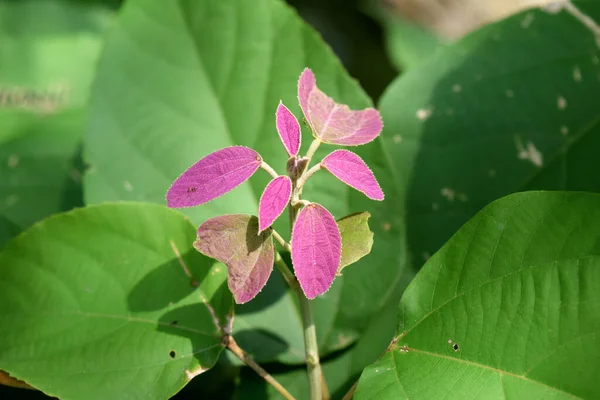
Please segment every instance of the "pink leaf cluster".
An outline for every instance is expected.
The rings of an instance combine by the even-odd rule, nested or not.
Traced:
[[[308,167],[310,157],[300,157],[301,127],[293,113],[280,101],[275,114],[275,126],[289,159],[287,166],[288,175],[275,176],[266,186],[259,201],[258,218],[247,215],[227,215],[210,219],[200,225],[194,245],[197,250],[226,264],[228,269],[228,285],[237,303],[244,303],[256,296],[265,285],[272,270],[275,251],[271,226],[291,203],[296,182]],[[329,211],[318,203],[304,202],[292,228],[291,253],[295,274],[307,298],[312,299],[329,290],[340,267],[342,251],[342,238],[337,223]],[[211,153],[194,164],[175,180],[166,194],[167,205],[172,208],[190,207],[206,203],[234,189],[246,181],[261,167],[276,175],[256,151],[242,146],[232,146]],[[383,126],[380,115],[375,109],[352,110],[346,105],[337,103],[318,88],[313,72],[307,68],[302,72],[298,84],[298,102],[317,142],[349,146],[361,145],[373,141],[380,133]],[[359,155],[347,150],[334,150],[318,164],[341,181],[372,199],[380,201],[384,199],[384,194],[373,173]]]

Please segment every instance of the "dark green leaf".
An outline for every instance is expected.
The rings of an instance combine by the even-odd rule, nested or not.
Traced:
[[[595,2],[571,1],[569,7],[577,6],[584,15],[576,15],[565,10],[555,13],[532,9],[480,29],[453,45],[441,50],[419,67],[402,76],[389,88],[380,105],[385,124],[384,141],[393,161],[398,184],[405,188],[408,241],[415,264],[420,267],[460,226],[491,201],[511,193],[531,189],[600,191],[600,158],[596,156],[600,143],[600,112],[596,102],[600,95],[600,48],[588,21],[600,21],[600,6]]]
[[[363,257],[369,254],[373,245],[373,232],[370,231],[368,221],[371,215],[367,212],[353,214],[345,217],[337,221],[342,240],[342,250],[341,261],[338,273],[340,274],[342,270],[347,266],[354,263]]]
[[[225,284],[226,270],[222,264],[214,264],[191,247],[196,231],[181,213],[156,205],[137,203],[99,205],[64,213],[39,223],[8,243],[0,254],[1,277],[0,284],[0,337],[0,368],[50,395],[66,399],[105,399],[109,398],[162,399],[172,396],[194,376],[213,366],[222,350],[221,337],[226,329],[231,329],[232,298]]]
[[[344,71],[339,62],[314,31],[306,26],[282,1],[270,0],[247,1],[239,0],[178,1],[174,2],[133,0],[126,3],[107,41],[93,94],[90,127],[85,139],[87,159],[92,169],[85,177],[85,198],[90,203],[121,199],[133,199],[163,203],[166,190],[178,175],[206,154],[231,145],[244,145],[253,148],[280,173],[284,173],[288,158],[275,129],[275,112],[281,98],[297,117],[301,117],[296,88],[301,71],[308,66],[315,72],[320,88],[337,101],[358,109],[368,106],[369,100],[360,88]],[[386,201],[379,203],[370,201],[327,174],[316,174],[303,189],[306,198],[324,205],[337,217],[367,209],[373,216],[373,228],[379,240],[366,264],[370,268],[353,268],[337,279],[329,293],[314,302],[320,340],[324,352],[351,344],[392,296],[404,263],[403,226],[396,190],[387,159],[378,140],[360,148],[360,155],[371,167],[386,194]],[[302,335],[294,332],[301,326],[297,308],[279,278],[274,278],[254,301],[237,309],[236,334],[242,329],[253,337],[257,352],[253,354],[258,360],[272,359],[272,343],[279,343],[277,359],[287,362],[302,362],[304,353]],[[259,197],[271,176],[259,171],[251,180],[218,199],[184,212],[197,224],[217,215],[237,213],[256,214]],[[279,218],[274,228],[289,240],[287,218]],[[315,158],[316,162],[335,147],[323,145]],[[303,140],[305,152],[311,140],[310,132],[305,131]]]
[[[399,306],[399,324],[395,349],[363,372],[355,399],[449,399],[598,398],[600,394],[597,378],[600,373],[600,356],[596,350],[600,345],[600,233],[600,195],[553,192],[530,192],[510,196],[494,202],[461,228],[443,248],[430,259],[404,293]]]
[[[0,86],[0,191],[0,245],[34,222],[50,214],[82,205],[81,173],[82,167],[79,155],[79,146],[83,132],[85,104],[96,61],[100,51],[104,27],[109,20],[110,12],[100,5],[78,4],[55,0],[1,2],[0,7],[0,75],[2,79]]]

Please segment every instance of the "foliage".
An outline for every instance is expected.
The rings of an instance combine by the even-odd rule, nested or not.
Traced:
[[[322,397],[321,373],[334,400],[354,393],[355,399],[450,398],[600,398],[595,378],[600,372],[599,254],[600,181],[596,172],[599,140],[597,100],[600,96],[600,5],[580,0],[529,9],[482,27],[452,44],[376,6],[367,11],[381,23],[389,56],[400,72],[376,106],[320,37],[282,0],[126,0],[118,9],[115,1],[26,0],[0,3],[0,38],[0,242],[0,382],[31,387],[61,399],[202,397],[237,398]],[[323,34],[344,61],[347,54],[331,36]],[[287,391],[281,390],[254,365],[262,365]],[[300,7],[301,16],[319,26],[317,19]]]

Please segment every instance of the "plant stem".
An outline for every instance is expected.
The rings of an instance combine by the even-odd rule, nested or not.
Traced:
[[[307,364],[307,368],[310,388],[310,398],[313,400],[318,400],[322,399],[322,374],[320,365],[316,332],[311,306],[309,301],[303,292],[298,295],[304,330],[305,350]]]
[[[315,138],[311,144],[308,151],[305,157],[308,158],[307,168],[309,167],[310,161],[314,155],[316,151],[320,145],[322,140]]]
[[[300,190],[303,186],[304,184],[311,176],[322,168],[321,163],[319,163],[303,173],[299,179],[298,179],[296,184],[297,190]]]
[[[261,168],[269,173],[273,178],[277,178],[279,176],[275,170],[269,165],[266,162],[262,161],[260,167]]]
[[[243,362],[252,369],[276,390],[287,400],[295,400],[295,398],[273,377],[268,373],[261,367],[243,350],[239,347],[233,337],[233,336],[228,335],[226,339],[227,343],[227,349],[230,351]]]
[[[305,350],[307,364],[307,368],[311,395],[310,396],[311,400],[318,400],[322,399],[322,389],[323,391],[322,381],[324,381],[319,360],[318,347],[316,335],[316,330],[313,319],[312,310],[309,302],[301,288],[298,281],[277,251],[275,254],[275,263],[286,281],[298,296],[304,332]]]
[[[297,293],[303,293],[296,278],[278,252],[276,250],[275,255],[275,264],[278,268],[288,285]]]
[[[280,243],[280,244],[286,251],[291,252],[291,247],[289,243],[284,240],[278,232],[276,232],[273,228],[272,233],[273,237],[277,240],[276,241]]]

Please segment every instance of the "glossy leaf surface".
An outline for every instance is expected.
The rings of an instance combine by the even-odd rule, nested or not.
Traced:
[[[214,258],[226,264],[228,276],[228,285],[237,303],[242,304],[251,300],[262,290],[272,272],[274,259],[274,249],[272,237],[269,231],[258,234],[258,219],[253,216],[239,214],[214,217],[201,224],[197,232],[197,240],[193,243],[196,249],[207,256]]]
[[[355,399],[419,399],[446,398],[450,399],[597,398],[600,394],[597,378],[600,368],[600,356],[593,350],[600,346],[600,248],[600,195],[558,192],[527,192],[502,198],[484,209],[458,231],[442,249],[431,258],[405,291],[399,306],[398,340],[393,350],[362,373]]]

